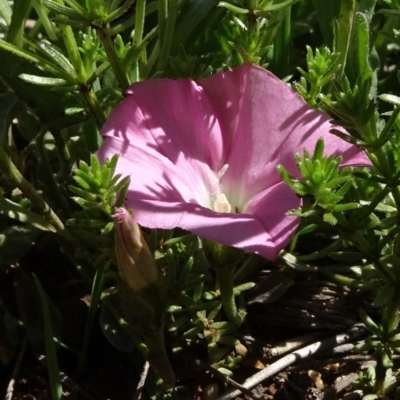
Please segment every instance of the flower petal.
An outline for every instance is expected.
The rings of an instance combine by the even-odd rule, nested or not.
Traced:
[[[213,174],[209,167],[194,160],[184,171],[173,164],[170,160],[151,148],[143,148],[127,143],[122,138],[114,137],[106,137],[98,153],[99,158],[103,163],[105,159],[110,158],[115,154],[119,154],[116,172],[131,178],[131,182],[127,197],[127,206],[132,207],[137,211],[135,206],[130,203],[136,199],[145,200],[161,200],[168,204],[174,202],[186,202],[200,204],[210,208],[210,191],[215,190],[216,182],[213,178]],[[135,212],[135,219],[144,226],[149,226],[139,219]]]
[[[344,165],[369,165],[366,155],[354,146],[334,135],[329,133],[333,126],[329,116],[317,110],[311,109],[297,93],[265,69],[249,64],[222,74],[218,74],[200,81],[214,109],[224,133],[228,132],[226,141],[230,141],[231,146],[226,162],[230,166],[222,181],[223,191],[231,201],[239,205],[245,203],[267,186],[271,186],[281,181],[276,166],[282,163],[294,177],[299,175],[294,156],[296,152],[303,153],[304,148],[313,153],[316,142],[323,136],[325,143],[326,155],[334,154],[343,156]]]
[[[223,148],[222,132],[218,121],[214,116],[214,109],[210,104],[201,87],[189,79],[182,80],[156,79],[135,84],[128,89],[129,96],[113,110],[112,117],[107,121],[102,129],[102,135],[122,138],[130,144],[134,144],[139,147],[155,149],[178,166],[186,167],[188,160],[196,160],[211,166],[215,173],[221,168],[220,164]]]

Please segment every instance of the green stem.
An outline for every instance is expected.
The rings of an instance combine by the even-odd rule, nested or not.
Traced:
[[[158,0],[157,2],[158,8],[157,10],[158,12],[157,18],[158,16],[159,37],[158,42],[161,49],[163,47],[163,43],[165,36],[166,25],[168,12],[168,0]]]
[[[386,137],[389,136],[391,129],[396,121],[398,116],[400,112],[400,107],[396,107],[393,111],[389,119],[382,130],[379,136],[379,147],[383,146],[383,145],[390,139]]]
[[[93,89],[86,86],[87,85],[82,85],[80,90],[88,107],[93,119],[96,123],[97,127],[100,129],[106,120],[106,118],[98,100],[97,96]]]
[[[357,220],[360,221],[364,221],[375,209],[386,197],[389,193],[390,192],[390,188],[386,185],[380,192],[376,194],[368,206],[364,208],[361,212],[357,214]]]
[[[52,23],[48,17],[48,13],[44,6],[37,0],[32,0],[32,2],[33,6],[39,17],[39,18],[43,25],[44,29],[45,29],[48,36],[51,41],[55,41],[57,40],[57,36],[56,31]]]
[[[380,395],[378,394],[383,394],[385,388],[386,368],[383,364],[382,362],[382,358],[380,352],[378,352],[376,359],[377,364],[375,370],[375,383],[374,390],[375,394]]]
[[[306,255],[297,257],[300,261],[304,262],[311,261],[322,258],[328,255],[340,247],[342,242],[340,238],[325,248],[319,251]]]
[[[340,12],[339,17],[339,24],[337,32],[336,50],[339,54],[338,60],[338,64],[340,64],[339,76],[343,76],[345,68],[350,41],[351,37],[356,0],[341,0]]]
[[[156,370],[157,374],[161,377],[163,381],[163,385],[166,390],[172,389],[175,385],[175,375],[172,368],[168,358],[166,352],[163,329],[161,328],[156,331],[150,334],[143,337],[143,339],[148,349],[148,354],[147,358],[151,366]]]
[[[10,25],[9,24],[7,35],[7,41],[20,48],[22,45],[23,29],[24,31],[25,22],[29,15],[30,11],[32,7],[31,2],[22,0],[14,1],[13,13]]]
[[[140,45],[142,41],[143,36],[144,24],[145,16],[146,0],[137,0],[136,7],[135,22],[135,26],[133,39],[133,43],[136,47]]]
[[[165,26],[164,35],[163,35],[160,49],[159,62],[159,66],[161,70],[163,70],[168,60],[170,53],[171,46],[175,28],[175,24],[178,10],[179,6],[179,2],[173,0],[168,3],[168,12],[166,21]],[[162,35],[162,31],[160,30],[158,35]],[[160,27],[161,29],[161,25],[159,21]]]
[[[291,25],[291,7],[288,7],[286,11],[285,17],[277,34],[275,38],[273,50],[273,71],[281,78],[282,78],[288,75],[289,67],[289,53],[288,48],[290,39]]]
[[[136,0],[127,0],[122,6],[117,9],[116,9],[113,11],[112,12],[111,10],[111,6],[109,10],[111,11],[105,19],[104,18],[104,23],[107,24],[112,21],[116,19],[117,19],[123,15]]]
[[[224,266],[216,266],[215,270],[217,278],[221,296],[221,300],[222,306],[229,320],[233,322],[237,322],[238,313],[235,301],[234,292],[234,271],[232,265],[229,264]]]
[[[115,48],[110,36],[107,26],[103,25],[96,29],[98,33],[111,66],[113,69],[120,86],[124,93],[129,86],[129,83],[126,72],[115,50]]]
[[[32,184],[24,178],[15,165],[8,156],[4,150],[0,146],[0,165],[11,178],[28,199],[34,204],[40,208],[45,215],[49,217],[57,232],[59,234],[69,241],[73,242],[74,240],[72,236],[69,232],[65,227],[60,219],[38,193]]]
[[[333,282],[335,282],[345,286],[353,287],[357,287],[357,280],[355,279],[350,278],[340,274],[331,272],[329,271],[325,268],[318,268],[317,271],[318,274],[327,278]]]

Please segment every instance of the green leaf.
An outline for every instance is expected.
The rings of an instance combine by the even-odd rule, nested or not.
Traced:
[[[73,9],[57,2],[50,0],[41,0],[42,4],[50,10],[54,11],[55,13],[63,15],[71,19],[72,20],[87,20],[88,17],[90,17],[89,14],[84,15],[84,14],[77,12],[76,9]]]
[[[224,375],[228,377],[232,377],[233,376],[233,372],[228,369],[223,367],[218,367],[220,368],[216,369]]]
[[[258,16],[268,16],[268,13],[273,12],[275,12],[291,6],[301,0],[285,0],[275,4],[271,4],[271,0],[265,0],[261,2],[259,6],[260,10],[256,10],[255,9],[254,14]]]
[[[57,49],[54,45],[44,42],[39,42],[38,46],[42,52],[43,52],[53,61],[66,72],[69,76],[75,78],[67,80],[71,84],[77,83],[75,70],[72,64],[68,58]]]
[[[32,69],[31,62],[39,66],[49,72],[57,76],[65,79],[71,81],[71,76],[64,71],[55,64],[48,60],[38,55],[13,45],[1,39],[0,40],[0,54],[2,62],[0,65],[2,67],[0,70],[0,77],[2,77],[11,71],[13,71],[13,68],[24,61],[27,61],[30,67],[28,71]],[[13,73],[17,76],[22,73],[27,72],[26,70],[21,70],[19,74]],[[2,71],[8,71],[5,73]],[[36,75],[40,75],[39,73]]]
[[[369,329],[375,334],[379,336],[381,332],[381,330],[375,322],[366,314],[364,310],[360,309],[358,311],[361,318],[364,323],[368,329]]]
[[[14,4],[12,16],[10,25],[8,30],[7,37],[7,42],[18,45],[20,44],[22,37],[22,33],[25,25],[25,21],[28,16],[32,6],[30,1],[22,0],[14,0]]]
[[[6,24],[6,25],[10,25],[12,14],[12,10],[8,2],[8,0],[0,0],[0,15],[4,20]]]
[[[45,347],[44,326],[44,318],[39,294],[32,278],[25,273],[21,268],[13,269],[14,277],[14,289],[18,307],[19,316],[23,323],[26,334],[28,340],[37,351],[43,352]],[[61,324],[60,314],[54,305],[50,302],[51,315],[51,319],[53,323],[53,328],[57,336],[60,330]]]
[[[68,82],[63,79],[59,78],[55,78],[38,76],[26,74],[21,74],[19,77],[23,80],[29,83],[44,86],[63,86],[68,85]]]
[[[180,46],[187,48],[199,37],[204,34],[205,30],[209,28],[219,20],[226,14],[226,10],[217,6],[216,2],[212,0],[204,0],[200,1],[196,0],[189,0],[184,3],[180,10],[176,23],[171,49],[171,54],[177,54]]]
[[[0,147],[2,144],[5,148],[7,141],[6,133],[12,121],[15,116],[15,106],[18,100],[14,93],[11,92],[8,92],[0,94]]]
[[[100,301],[103,289],[107,271],[109,266],[109,262],[103,262],[97,270],[95,276],[93,280],[90,301],[89,309],[86,321],[82,350],[78,362],[78,372],[83,373],[85,368],[90,342],[92,332],[95,320],[95,318]]]
[[[17,261],[28,251],[40,234],[40,231],[32,226],[17,225],[13,225],[0,232],[0,264],[9,264],[14,263]]]
[[[382,307],[386,305],[391,299],[395,298],[395,295],[398,289],[395,286],[392,282],[389,282],[379,287],[376,292],[376,296],[374,300],[374,306],[377,307]]]
[[[224,1],[220,1],[218,4],[218,7],[221,7],[226,8],[226,9],[234,14],[248,14],[250,11],[251,10],[240,7],[234,5],[228,2]]]
[[[43,76],[43,71],[31,63],[33,62],[42,65],[50,65],[48,61],[40,62],[41,58],[37,56],[19,49],[16,55],[1,48],[3,43],[0,38],[0,91],[13,91],[18,98],[34,112],[43,124],[62,125],[63,127],[69,124],[74,124],[86,118],[83,114],[78,114],[67,116],[65,114],[65,109],[71,107],[75,107],[79,105],[77,99],[66,93],[52,91],[45,87],[30,85],[19,78],[19,75],[24,74],[39,76]],[[59,78],[66,79],[72,79],[65,72],[56,65],[52,64],[49,68],[45,67],[47,71],[53,73]],[[20,54],[19,51],[24,52]]]
[[[50,387],[53,400],[60,400],[63,398],[63,394],[61,381],[56,352],[55,344],[53,338],[53,330],[51,317],[50,313],[50,309],[47,297],[42,287],[40,282],[34,273],[33,276],[35,282],[41,299],[43,311],[44,319],[45,337],[46,351],[46,355],[47,367],[49,375]]]
[[[316,16],[318,20],[320,29],[325,43],[329,45],[332,43],[334,38],[333,35],[334,22],[338,20],[339,16],[340,6],[340,1],[334,0],[314,0],[316,13]]]
[[[384,101],[392,104],[398,107],[399,105],[400,107],[400,97],[394,95],[388,94],[383,94],[377,97],[381,98],[380,99]]]
[[[0,215],[5,215],[8,217],[33,226],[39,229],[52,232],[56,232],[55,228],[43,217],[33,212],[10,200],[0,196]]]

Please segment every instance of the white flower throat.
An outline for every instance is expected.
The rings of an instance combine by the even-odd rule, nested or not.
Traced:
[[[226,213],[231,213],[232,211],[232,206],[228,200],[226,196],[221,190],[221,186],[220,182],[222,178],[226,172],[229,166],[228,164],[225,164],[218,173],[216,178],[218,183],[219,189],[219,190],[213,200],[213,210],[217,212]],[[239,211],[237,207],[235,207],[235,212],[238,213]]]

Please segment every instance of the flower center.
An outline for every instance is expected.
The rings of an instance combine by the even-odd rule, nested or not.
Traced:
[[[230,213],[232,208],[225,195],[226,194],[221,193],[219,194],[218,195],[216,201],[215,200],[213,204],[214,208],[214,211],[218,212],[229,213]]]
[[[213,195],[213,200],[212,202],[214,211],[224,213],[229,213],[233,212],[238,214],[240,211],[238,207],[233,208],[226,196],[222,191],[221,183],[220,182],[222,178],[226,172],[229,166],[228,164],[225,164],[218,173],[216,178],[216,182],[218,185],[217,193]]]

